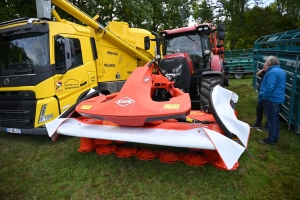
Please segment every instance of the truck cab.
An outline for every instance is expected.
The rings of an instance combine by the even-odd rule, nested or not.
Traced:
[[[67,1],[52,0],[51,2],[83,21],[87,25],[80,25],[60,18],[53,8],[52,13],[55,17],[55,22],[50,17],[28,18],[17,19],[0,23],[0,132],[47,135],[45,124],[57,117],[73,106],[86,96],[90,90],[94,89],[100,93],[105,94],[119,92],[124,83],[136,67],[143,65],[154,57],[154,47],[144,41],[150,41],[151,33],[143,29],[131,28],[124,22],[110,22],[108,26],[104,27]],[[50,1],[37,0],[44,8]]]

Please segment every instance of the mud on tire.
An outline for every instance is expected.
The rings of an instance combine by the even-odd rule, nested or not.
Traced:
[[[209,111],[209,107],[210,93],[211,89],[217,85],[222,85],[222,80],[221,76],[205,76],[203,77],[202,78],[201,86],[200,97],[200,109],[205,111],[207,112]]]

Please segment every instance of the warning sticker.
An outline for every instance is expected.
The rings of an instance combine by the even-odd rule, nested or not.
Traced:
[[[165,104],[164,107],[164,109],[179,109],[180,108],[180,104]]]
[[[80,109],[87,110],[91,108],[93,106],[91,105],[83,105],[83,107],[82,105]]]

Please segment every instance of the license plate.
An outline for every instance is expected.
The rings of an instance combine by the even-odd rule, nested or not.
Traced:
[[[7,132],[12,133],[21,133],[21,129],[13,128],[7,128]]]

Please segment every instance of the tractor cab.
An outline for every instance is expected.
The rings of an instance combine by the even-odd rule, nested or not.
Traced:
[[[160,70],[170,79],[170,78],[175,82],[174,86],[190,94],[193,109],[199,108],[200,102],[201,86],[204,80],[209,83],[208,94],[211,88],[216,84],[223,85],[224,70],[223,65],[224,57],[221,55],[224,48],[223,44],[225,35],[225,29],[224,25],[216,27],[215,25],[206,23],[195,26],[186,27],[169,30],[160,31],[160,37],[162,54],[162,58],[159,63]],[[208,102],[205,98],[205,102],[200,107],[208,107]],[[218,35],[216,31],[216,30],[218,30]]]
[[[193,66],[194,64],[195,73],[197,73],[199,69],[208,68],[208,67],[210,56],[206,56],[208,52],[208,54],[210,54],[211,44],[210,46],[208,35],[202,35],[196,31],[188,33],[173,34],[169,35],[165,33],[161,34],[166,36],[163,38],[165,38],[163,46],[163,54],[165,58],[168,58],[168,55],[173,54],[180,53],[184,53],[184,52],[188,53],[190,57],[192,60]],[[191,27],[186,27],[189,28]]]

